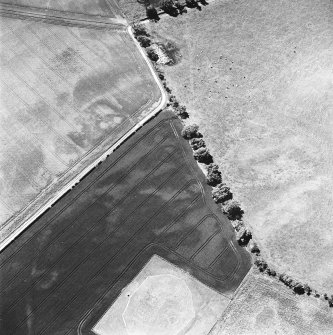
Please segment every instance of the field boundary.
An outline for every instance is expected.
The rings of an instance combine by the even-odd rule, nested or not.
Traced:
[[[150,113],[140,121],[119,139],[106,151],[97,159],[88,166],[79,174],[66,185],[46,203],[39,210],[7,237],[0,242],[0,252],[16,238],[47,210],[53,206],[63,195],[75,187],[86,175],[103,161],[123,143],[145,124],[163,109],[167,102],[167,96],[162,84],[159,79],[150,61],[135,38],[132,31],[132,28],[129,24],[126,29],[148,66],[161,94],[159,105]],[[0,15],[2,15],[1,11]]]
[[[38,8],[29,6],[28,7],[17,5],[4,4],[0,4],[0,16],[24,20],[31,20],[39,22],[43,22],[52,24],[69,26],[74,27],[82,27],[100,29],[117,29],[126,28],[127,22],[125,19],[120,17],[112,18],[95,15],[61,11],[59,10]]]

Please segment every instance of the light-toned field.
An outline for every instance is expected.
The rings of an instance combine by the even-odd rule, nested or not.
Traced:
[[[201,10],[189,10],[187,14],[174,18],[164,16],[157,24],[149,23],[157,39],[173,41],[180,49],[182,60],[178,65],[165,68],[166,77],[173,92],[188,108],[190,115],[189,123],[197,122],[215,159],[220,166],[226,183],[231,186],[235,196],[241,202],[245,212],[245,219],[253,228],[254,236],[259,243],[264,255],[271,264],[322,291],[333,292],[333,183],[332,162],[333,96],[332,71],[333,49],[332,2],[328,0],[274,1],[238,1],[213,1]]]
[[[331,311],[327,305],[312,297],[295,295],[291,290],[287,288],[279,282],[254,271],[250,271],[248,275],[238,290],[234,298],[222,315],[221,319],[217,323],[209,334],[212,335],[317,335],[328,335],[332,334],[333,324],[333,316]]]
[[[158,256],[154,255],[129,285],[125,288],[117,299],[92,329],[98,335],[136,335],[140,334],[151,335],[206,335],[213,326],[230,301],[230,299],[214,291],[197,280],[186,272]]]
[[[136,0],[116,0],[119,4],[120,7],[122,11],[126,17],[130,22],[139,20],[146,17],[146,11],[145,6],[141,4]]]
[[[114,6],[116,0],[1,0],[0,3],[4,3],[9,4],[23,6],[29,6],[38,8],[56,10],[77,13],[93,15],[99,15],[103,16],[112,17],[115,15]]]
[[[58,193],[72,180],[110,148],[115,142],[154,110],[161,100],[161,93],[144,59],[123,25],[116,30],[100,30],[60,26],[23,20],[1,18],[0,31],[1,48],[0,52],[1,64],[0,87],[1,91],[0,124],[0,244],[18,227]]]

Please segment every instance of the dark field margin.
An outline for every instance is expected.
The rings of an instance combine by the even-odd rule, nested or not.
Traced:
[[[192,157],[192,151],[188,143],[179,136],[182,125],[171,113],[162,113],[136,133],[43,216],[0,254],[1,290],[0,294],[1,318],[0,334],[76,334],[78,330],[83,334],[93,334],[90,330],[119,294],[122,288],[126,286],[148,261],[153,254],[157,254],[182,268],[210,287],[230,297],[239,285],[251,266],[249,254],[236,243],[232,227],[210,197],[210,189],[205,183],[205,178]]]

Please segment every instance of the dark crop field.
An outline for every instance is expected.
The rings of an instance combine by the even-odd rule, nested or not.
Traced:
[[[157,254],[188,272],[207,285],[228,297],[232,295],[251,266],[249,254],[236,244],[231,226],[223,216],[210,197],[210,189],[205,183],[204,177],[193,158],[190,146],[179,136],[181,124],[173,115],[162,113],[134,135],[48,211],[0,254],[1,291],[0,295],[1,317],[0,333],[8,335],[19,334],[77,334],[92,334],[91,329],[120,293],[153,255]]]

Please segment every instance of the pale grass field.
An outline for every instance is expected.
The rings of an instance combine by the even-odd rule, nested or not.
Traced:
[[[332,2],[303,0],[294,2],[284,0],[274,1],[230,1],[213,1],[199,11],[194,9],[182,16],[172,18],[165,16],[156,24],[150,23],[149,27],[156,39],[173,41],[179,48],[183,58],[179,64],[165,68],[166,77],[173,92],[188,108],[190,115],[189,123],[198,123],[216,162],[220,165],[225,182],[230,185],[235,196],[241,203],[246,213],[245,219],[250,225],[265,257],[272,265],[323,292],[333,293],[333,196],[332,151],[333,107],[332,61],[333,51]]]

